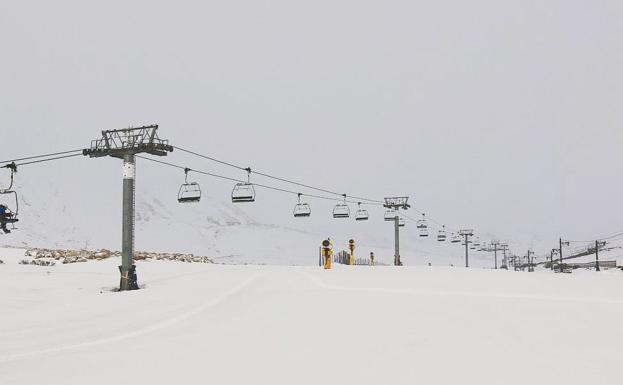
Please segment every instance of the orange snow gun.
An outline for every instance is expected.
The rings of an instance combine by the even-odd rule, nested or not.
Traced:
[[[350,239],[349,242],[348,247],[350,251],[349,258],[349,265],[354,265],[355,258],[354,254],[355,246],[355,241],[352,239]]]
[[[332,260],[333,256],[332,245],[330,241],[325,239],[322,243],[322,254],[324,261],[324,269],[331,269],[332,265]]]

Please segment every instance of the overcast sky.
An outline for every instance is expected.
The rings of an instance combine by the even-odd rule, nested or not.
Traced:
[[[160,135],[175,144],[254,168],[336,190],[378,198],[388,195],[409,194],[415,206],[452,227],[468,226],[510,240],[540,240],[554,244],[559,235],[583,239],[623,231],[622,131],[623,108],[623,2],[619,1],[306,1],[115,1],[3,1],[0,5],[0,127],[3,158],[85,147],[104,130],[151,123],[160,123]],[[102,184],[101,195],[118,194],[120,166],[116,161],[60,161],[56,167],[34,166],[26,175],[33,178],[53,175],[59,184],[80,189],[81,183]],[[283,196],[271,195],[260,218],[270,224],[283,221],[271,209],[283,203]],[[146,179],[146,186],[159,187],[155,179]],[[203,162],[206,169],[223,170]]]

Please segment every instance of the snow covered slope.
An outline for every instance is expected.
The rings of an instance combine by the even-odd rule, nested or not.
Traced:
[[[122,381],[133,384],[333,384],[479,384],[544,384],[555,385],[618,384],[620,378],[619,359],[623,336],[619,331],[623,318],[623,291],[620,271],[553,274],[543,271],[530,274],[502,271],[441,267],[339,267],[328,272],[315,267],[263,266],[229,266],[158,261],[139,262],[138,270],[145,290],[121,293],[109,291],[117,279],[115,260],[49,267],[17,265],[15,252],[0,251],[0,257],[8,263],[0,266],[0,307],[3,311],[0,328],[0,383],[4,385],[108,384]]]

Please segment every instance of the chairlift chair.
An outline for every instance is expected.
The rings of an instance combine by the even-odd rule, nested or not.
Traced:
[[[188,172],[192,169],[186,168],[184,169],[185,175],[185,181],[180,187],[178,194],[178,203],[188,203],[199,202],[201,198],[201,188],[197,182],[188,182],[187,178]]]
[[[12,229],[16,229],[14,224],[19,221],[18,216],[19,208],[19,204],[17,192],[12,190],[0,190],[0,194],[4,195],[8,195],[12,194],[14,197],[14,210],[11,210],[11,206],[10,208],[9,205],[0,203],[0,205],[5,206],[5,211],[4,215],[0,215],[0,223],[4,231],[6,224],[12,224]]]
[[[405,219],[403,217],[399,217],[398,222],[398,226],[401,227],[405,227]]]
[[[0,190],[0,195],[13,195],[15,203],[14,205],[15,209],[14,211],[10,209],[8,205],[2,204],[4,210],[4,214],[0,216],[0,227],[4,233],[10,233],[10,231],[16,228],[15,223],[19,221],[18,217],[19,207],[19,203],[18,196],[16,191],[12,190],[14,178],[14,173],[18,170],[14,162],[3,167],[11,169],[10,183],[8,187]],[[11,230],[6,227],[7,224],[11,224]]]
[[[310,217],[311,213],[311,208],[309,204],[307,203],[301,203],[301,199],[302,194],[298,192],[298,202],[295,206],[293,210],[293,214],[295,218],[308,217]]]
[[[232,202],[236,203],[251,202],[255,202],[255,190],[253,184],[250,183],[250,179],[251,169],[246,167],[248,182],[240,182],[235,185],[232,191],[231,198],[232,196]]]
[[[367,220],[369,219],[369,215],[367,210],[365,209],[361,209],[361,202],[358,202],[358,210],[356,211],[355,220],[358,221],[362,221]]]
[[[437,241],[441,242],[445,242],[447,238],[445,229],[445,225],[441,227],[443,228],[439,230],[437,236]]]
[[[425,216],[424,212],[422,215],[422,219],[417,221],[416,227],[419,229],[426,229],[428,228],[427,221],[425,217]]]
[[[417,221],[416,224],[418,231],[420,237],[429,237],[428,226],[425,216],[424,212],[422,215],[422,219]]]
[[[450,242],[453,243],[460,243],[461,241],[461,240],[460,236],[456,233],[452,233]]]
[[[336,205],[333,210],[333,218],[349,218],[350,216],[350,209],[346,202],[346,194],[343,194],[344,201],[345,202],[336,204]]]
[[[384,220],[387,221],[394,221],[396,216],[398,215],[398,211],[393,209],[389,209],[385,212],[384,216]]]

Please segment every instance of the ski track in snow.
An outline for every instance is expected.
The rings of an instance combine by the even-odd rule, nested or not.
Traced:
[[[168,327],[190,318],[200,313],[209,308],[217,305],[229,297],[234,295],[243,290],[255,281],[262,273],[257,273],[252,276],[230,290],[214,298],[199,305],[195,308],[170,319],[164,320],[150,326],[136,330],[132,332],[86,342],[31,351],[0,356],[0,362],[6,362],[43,355],[65,351],[75,350],[119,341],[151,333]]]
[[[377,292],[387,293],[444,296],[465,297],[478,298],[476,297],[487,298],[530,300],[557,301],[584,302],[589,303],[619,304],[623,304],[623,299],[611,298],[596,298],[573,296],[566,297],[558,296],[539,296],[519,294],[503,293],[499,294],[482,292],[462,292],[439,290],[409,289],[393,288],[386,288],[380,287],[376,288],[358,287],[346,287],[329,284],[325,282],[313,275],[305,272],[301,272],[314,282],[318,286],[324,289],[346,291]]]

